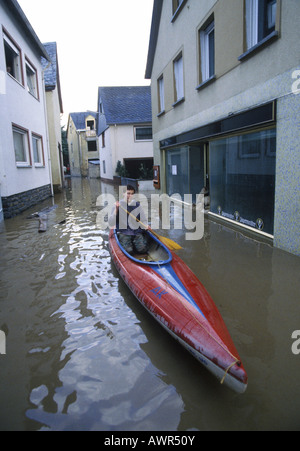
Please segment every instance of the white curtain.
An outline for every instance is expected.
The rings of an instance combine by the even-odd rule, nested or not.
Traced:
[[[174,62],[174,73],[175,77],[176,93],[176,102],[184,97],[184,92],[183,73],[183,58],[181,57]]]
[[[159,80],[159,94],[160,108],[160,112],[164,111],[165,109],[164,91],[164,79],[162,76]]]
[[[247,43],[247,48],[248,50],[258,43],[258,0],[246,0],[246,21]]]
[[[18,162],[26,163],[26,152],[24,144],[24,135],[14,130],[13,133],[14,145],[16,160]]]

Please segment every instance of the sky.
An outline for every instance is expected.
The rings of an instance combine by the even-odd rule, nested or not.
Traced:
[[[61,125],[66,125],[69,112],[97,111],[98,86],[129,86],[150,85],[150,80],[145,80],[145,74],[152,17],[153,0],[17,0],[42,43],[57,42],[59,68],[64,111]]]

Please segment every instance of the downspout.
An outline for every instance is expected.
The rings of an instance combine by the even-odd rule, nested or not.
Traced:
[[[81,140],[80,135],[81,131],[80,130],[76,130],[76,132],[78,139],[78,146],[79,162],[79,166],[80,176],[82,177],[83,168],[82,167],[82,159],[81,150],[82,152],[81,147]]]

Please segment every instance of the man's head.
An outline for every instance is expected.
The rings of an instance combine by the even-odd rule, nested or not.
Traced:
[[[133,186],[129,185],[127,185],[125,193],[125,198],[127,201],[127,203],[130,203],[135,193],[135,188]]]

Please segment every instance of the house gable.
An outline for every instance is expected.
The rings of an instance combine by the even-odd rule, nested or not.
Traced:
[[[151,86],[134,86],[132,87],[99,87],[98,94],[98,135],[102,134],[107,128],[110,125],[152,123],[151,90]]]

